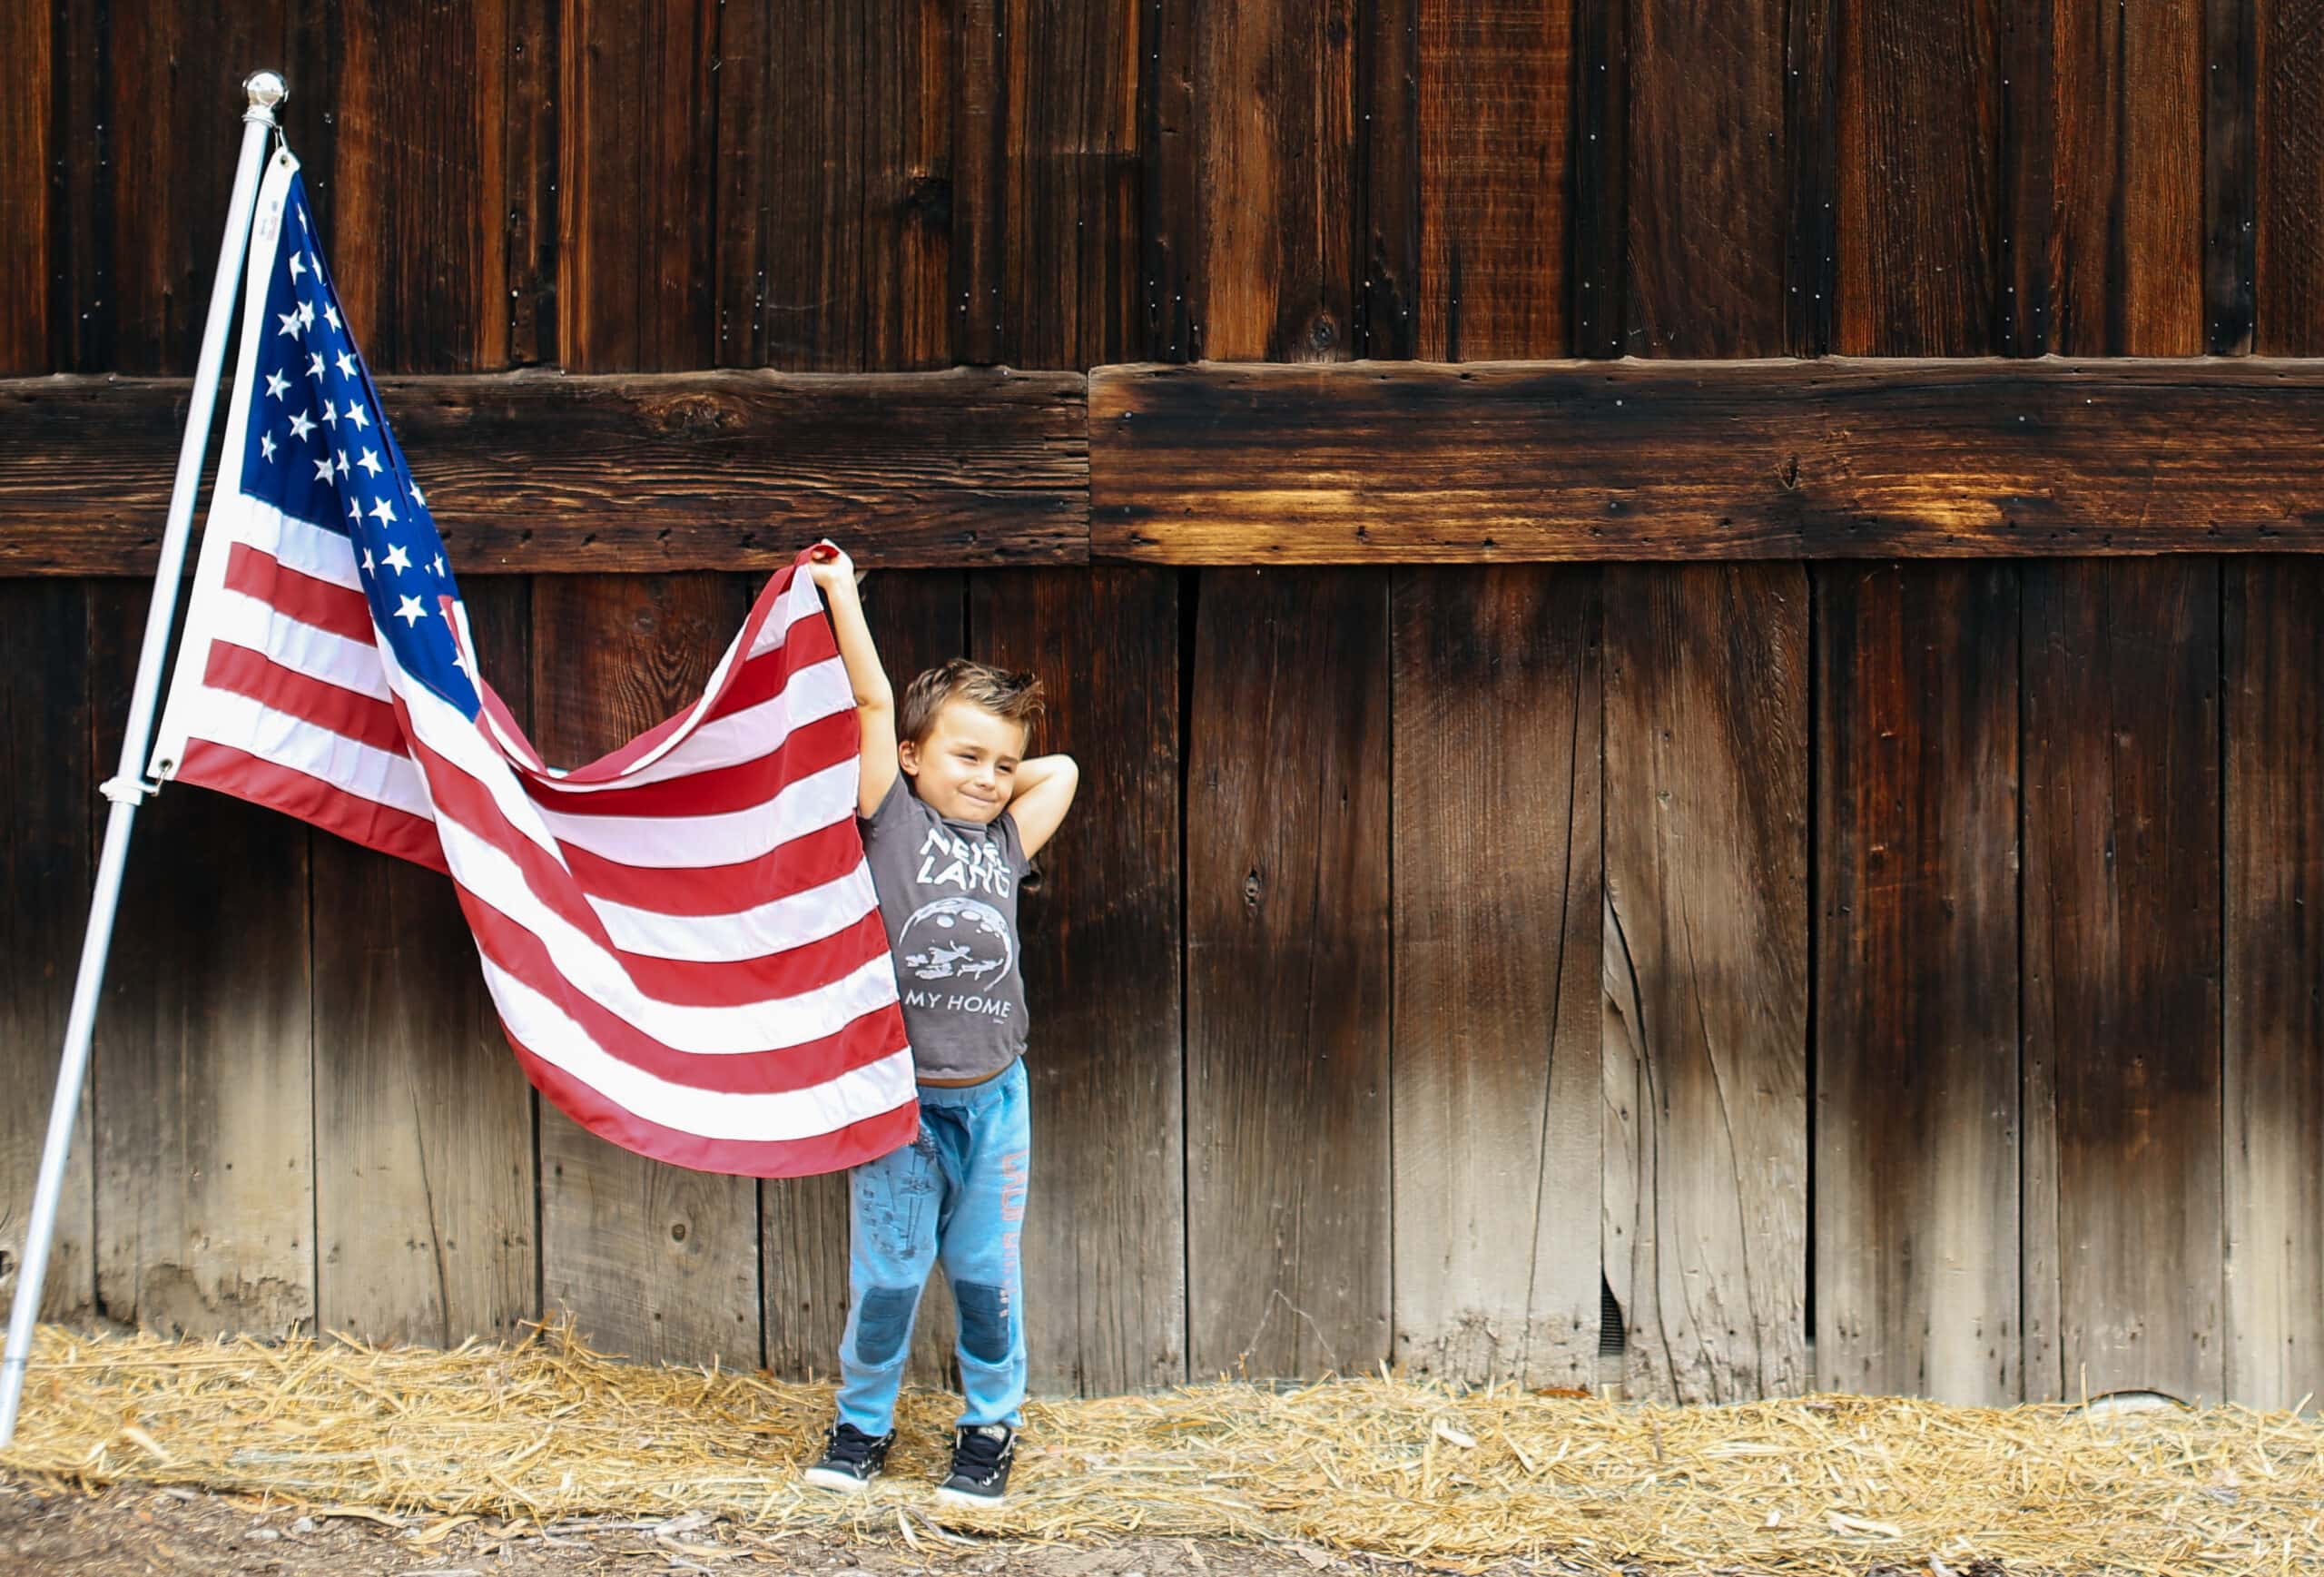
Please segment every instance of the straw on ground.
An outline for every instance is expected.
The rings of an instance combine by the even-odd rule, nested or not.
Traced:
[[[342,1337],[199,1342],[41,1332],[20,1436],[0,1468],[93,1486],[123,1479],[267,1493],[322,1512],[503,1517],[727,1515],[755,1524],[939,1540],[970,1531],[1049,1540],[1124,1534],[1243,1536],[1459,1565],[1512,1556],[1551,1557],[1579,1572],[1617,1573],[1629,1564],[1856,1574],[1879,1565],[1958,1573],[1979,1563],[2083,1572],[2324,1572],[2324,1423],[2230,1406],[2093,1417],[2061,1405],[1994,1410],[1837,1395],[1718,1407],[1651,1407],[1498,1388],[1463,1393],[1389,1375],[1333,1379],[1288,1392],[1227,1381],[1146,1395],[1031,1404],[1009,1503],[993,1512],[935,1513],[926,1486],[940,1472],[957,1401],[939,1393],[907,1393],[890,1476],[869,1497],[845,1502],[803,1486],[796,1475],[831,1415],[831,1388],[748,1373],[633,1365],[594,1352],[554,1324],[513,1346],[378,1347]]]

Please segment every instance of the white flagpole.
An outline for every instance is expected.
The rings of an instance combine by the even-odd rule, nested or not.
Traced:
[[[160,559],[117,774],[101,787],[111,805],[39,1174],[0,1369],[0,1450],[13,1440],[91,1044],[98,997],[109,951],[133,816],[143,797],[159,786],[144,780],[143,770],[213,410],[270,133],[276,128],[274,110],[288,95],[282,76],[261,70],[243,83],[247,103],[240,157],[167,517]]]

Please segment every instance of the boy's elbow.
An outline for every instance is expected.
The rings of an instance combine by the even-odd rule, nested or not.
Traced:
[[[892,688],[883,678],[876,686],[860,685],[855,688],[854,698],[859,712],[893,712],[894,701]]]

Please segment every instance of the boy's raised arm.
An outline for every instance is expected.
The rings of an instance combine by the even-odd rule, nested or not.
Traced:
[[[894,695],[862,613],[852,563],[838,547],[821,545],[809,570],[828,607],[839,651],[854,695],[861,734],[858,813],[868,817],[877,809],[899,774]]]
[[[1024,761],[1018,767],[1016,790],[1007,807],[1016,824],[1024,853],[1029,859],[1046,844],[1061,823],[1073,801],[1078,784],[1078,765],[1069,755],[1055,754]]]

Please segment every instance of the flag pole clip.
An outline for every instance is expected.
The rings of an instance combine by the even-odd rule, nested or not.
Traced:
[[[102,784],[98,791],[106,799],[115,803],[135,806],[141,804],[145,798],[159,792],[160,783],[125,775],[116,775]]]

